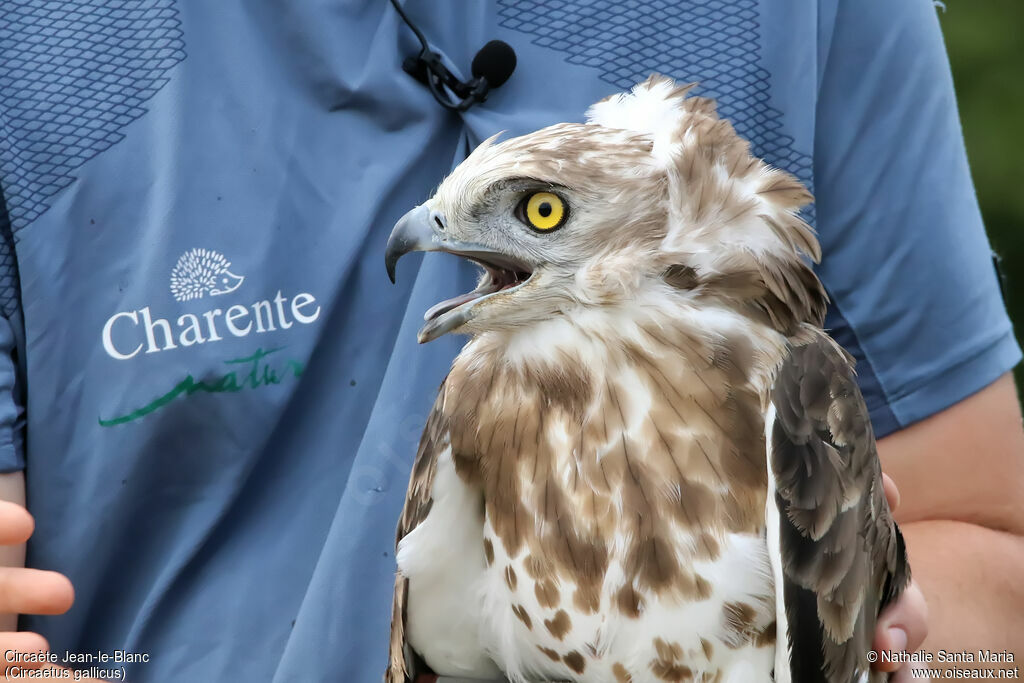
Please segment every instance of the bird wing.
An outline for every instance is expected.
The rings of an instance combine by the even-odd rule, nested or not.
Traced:
[[[886,679],[885,674],[870,674],[866,654],[871,649],[877,616],[882,607],[896,599],[909,582],[910,574],[902,535],[894,522],[884,494],[881,471],[868,411],[855,379],[854,360],[823,331],[806,326],[792,342],[790,352],[781,365],[773,386],[766,424],[770,489],[766,510],[768,543],[775,576],[779,646],[776,661],[776,681],[836,683]]]
[[[396,545],[426,518],[433,503],[431,492],[436,471],[438,455],[448,447],[449,438],[442,410],[445,388],[443,382],[429,416],[419,444],[411,475],[405,503],[397,528]],[[415,679],[420,663],[419,658],[407,643],[405,633],[408,580],[396,571],[388,668],[385,675],[385,683],[403,683]]]

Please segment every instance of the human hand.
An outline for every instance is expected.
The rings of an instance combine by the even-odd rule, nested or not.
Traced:
[[[73,588],[68,578],[56,572],[12,566],[0,567],[0,614],[8,618],[20,614],[63,614],[70,608],[74,600]],[[3,655],[3,667],[5,679],[10,679],[15,667],[23,670],[32,669],[57,669],[52,663],[11,661],[16,653],[35,654],[48,651],[50,647],[44,637],[36,633],[5,630],[0,632],[0,651]],[[14,503],[0,500],[0,546],[16,546],[26,542],[34,530],[34,520],[25,508]],[[89,681],[96,679],[78,679]]]
[[[923,644],[927,634],[928,607],[924,596],[916,582],[912,580],[898,600],[884,609],[877,622],[873,647],[874,651],[904,652],[913,653]],[[872,667],[878,671],[894,672],[890,683],[904,683],[912,680],[920,683],[923,679],[912,679],[910,663],[888,662],[876,661]],[[883,483],[887,500],[891,509],[895,511],[900,501],[900,494],[893,480],[883,473]]]

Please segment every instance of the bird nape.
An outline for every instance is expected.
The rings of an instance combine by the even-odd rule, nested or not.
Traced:
[[[886,503],[869,415],[854,379],[852,359],[821,328],[828,297],[807,261],[821,258],[817,239],[797,213],[812,197],[795,178],[756,159],[710,100],[686,95],[691,88],[655,75],[627,92],[594,104],[584,124],[559,124],[515,139],[486,141],[446,178],[432,198],[400,219],[387,245],[386,265],[393,280],[398,259],[410,251],[443,251],[474,261],[483,271],[477,288],[427,310],[421,343],[451,332],[470,336],[441,387],[419,446],[399,527],[388,683],[401,683],[420,671],[480,680],[540,681],[774,681],[843,683],[886,680],[867,668],[878,610],[898,596],[910,578],[904,548]]]

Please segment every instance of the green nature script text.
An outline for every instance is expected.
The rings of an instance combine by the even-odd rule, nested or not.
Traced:
[[[146,404],[128,413],[108,419],[98,418],[99,424],[104,427],[110,427],[135,421],[162,408],[180,396],[190,396],[198,392],[213,393],[235,393],[250,389],[255,389],[279,384],[289,377],[299,378],[303,371],[303,364],[291,358],[275,365],[265,359],[284,349],[284,346],[267,350],[258,349],[249,356],[230,359],[223,362],[236,368],[210,380],[197,380],[190,374],[180,381],[169,391]]]

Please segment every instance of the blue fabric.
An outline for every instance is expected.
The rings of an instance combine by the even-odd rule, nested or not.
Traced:
[[[562,120],[580,120],[587,105],[655,71],[702,85],[760,154],[814,187],[825,259],[819,271],[835,302],[828,324],[860,361],[860,377],[878,431],[884,434],[949,406],[991,382],[1020,359],[999,294],[968,174],[940,33],[930,0],[839,2],[542,2],[453,0],[407,3],[408,10],[458,73],[489,38],[513,44],[520,63],[510,82],[462,117],[445,112],[400,66],[419,46],[385,0],[309,0],[295,3],[8,0],[0,11],[0,181],[7,209],[0,212],[0,347],[8,352],[0,376],[0,470],[26,468],[29,506],[38,521],[28,563],[66,573],[76,585],[77,603],[64,617],[25,617],[22,626],[43,632],[55,650],[149,652],[150,662],[129,666],[130,680],[377,681],[383,668],[390,612],[394,529],[420,429],[460,339],[448,337],[420,348],[414,335],[428,306],[472,286],[471,269],[439,254],[401,262],[397,287],[387,284],[381,256],[390,227],[480,140],[502,129],[516,135]]]
[[[815,177],[819,226],[824,257],[819,273],[847,325],[856,332],[861,358],[878,380],[867,396],[880,434],[921,419],[993,381],[1020,358],[1007,318],[964,155],[949,70],[934,8],[927,2],[908,2],[892,8],[891,14],[873,10],[874,5],[840,3],[822,70],[815,135]],[[896,420],[883,418],[888,410]]]

